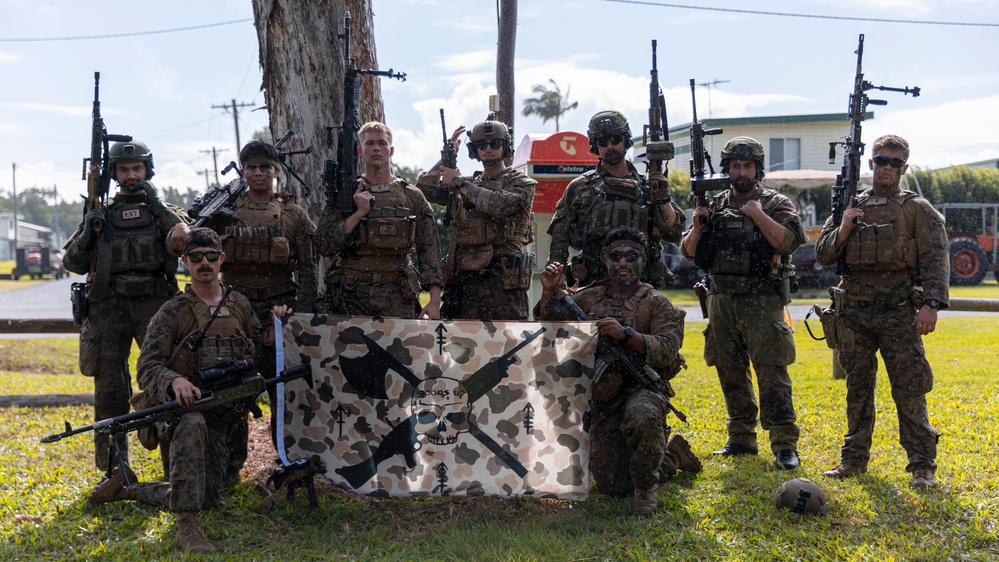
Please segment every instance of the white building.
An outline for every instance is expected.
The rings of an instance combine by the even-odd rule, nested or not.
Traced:
[[[51,247],[52,229],[18,220],[17,225],[17,248],[23,248],[36,246],[45,247]],[[0,260],[15,260],[15,222],[13,213],[0,213]]]

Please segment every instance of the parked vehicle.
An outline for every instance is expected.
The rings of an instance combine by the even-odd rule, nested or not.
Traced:
[[[45,247],[29,247],[16,249],[16,257],[15,266],[10,277],[16,281],[22,276],[26,276],[32,279],[38,279],[48,274],[60,279],[64,274],[60,258],[56,263],[52,262],[50,249]]]
[[[999,279],[999,253],[999,230],[997,230],[997,216],[999,216],[999,204],[957,203],[944,203],[936,207],[945,217],[950,247],[951,285],[976,285],[982,282],[989,271],[993,271],[993,276]]]

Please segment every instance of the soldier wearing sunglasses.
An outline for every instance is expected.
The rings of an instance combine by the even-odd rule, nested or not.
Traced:
[[[679,243],[686,215],[671,199],[669,192],[651,193],[647,181],[624,155],[632,145],[632,136],[628,122],[624,115],[616,111],[602,111],[591,117],[588,128],[590,152],[600,157],[597,167],[572,181],[557,204],[555,214],[547,231],[551,236],[548,262],[568,263],[570,248],[579,252],[569,266],[570,281],[579,286],[606,279],[606,271],[601,262],[602,242],[610,231],[619,226],[630,226],[644,233],[650,242],[642,279],[661,289],[672,283],[673,275],[661,261],[662,241]]]
[[[906,470],[912,474],[910,485],[920,490],[937,486],[935,475],[938,432],[929,422],[925,395],[932,390],[933,377],[921,337],[935,331],[938,310],[948,307],[950,271],[949,246],[943,218],[926,199],[899,187],[907,166],[909,147],[906,140],[891,134],[876,139],[869,164],[874,173],[872,188],[858,195],[856,205],[846,209],[839,227],[829,217],[816,244],[817,261],[824,265],[836,264],[844,254],[846,266],[834,295],[839,321],[837,325],[839,360],[847,374],[847,431],[839,465],[823,474],[828,477],[841,478],[867,472],[875,420],[874,394],[878,367],[876,353],[879,349],[886,368],[899,421],[899,439],[909,458]]]
[[[418,185],[431,202],[448,206],[450,244],[444,261],[445,289],[441,314],[443,318],[484,320],[528,320],[528,292],[535,257],[525,252],[526,247],[533,239],[531,212],[537,182],[523,173],[508,167],[506,161],[514,156],[512,130],[503,123],[489,119],[476,125],[467,133],[469,158],[481,161],[484,169],[465,179],[458,170],[442,166],[424,175]]]
[[[632,510],[637,515],[650,516],[657,508],[657,485],[680,470],[695,473],[701,470],[701,463],[683,437],[677,434],[670,437],[671,427],[663,422],[669,410],[665,400],[658,394],[641,386],[621,366],[611,365],[591,387],[590,472],[600,492],[614,496],[633,495]],[[679,351],[683,341],[685,312],[674,307],[669,300],[652,286],[641,281],[647,253],[647,239],[643,233],[631,227],[619,227],[610,232],[602,245],[602,260],[607,281],[585,288],[572,297],[589,317],[595,318],[599,335],[615,341],[641,363],[649,365],[663,377],[659,387],[666,396],[672,397],[674,393],[668,381],[676,375],[684,363]],[[559,287],[564,285],[565,265],[551,262],[541,274],[543,292],[535,311],[535,317],[547,320],[577,320],[554,295]]]

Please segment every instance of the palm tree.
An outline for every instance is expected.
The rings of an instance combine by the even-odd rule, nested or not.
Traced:
[[[549,79],[552,90],[541,84],[535,84],[532,88],[532,92],[539,95],[538,97],[528,98],[524,100],[523,116],[538,115],[544,123],[554,118],[557,132],[559,131],[559,117],[570,110],[577,108],[578,102],[568,103],[570,87],[563,96],[557,84],[553,79]]]

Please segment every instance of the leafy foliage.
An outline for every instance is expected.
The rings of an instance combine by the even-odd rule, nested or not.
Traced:
[[[556,132],[560,131],[559,126],[560,117],[569,111],[578,108],[578,102],[569,102],[569,96],[570,86],[563,97],[559,87],[553,79],[548,79],[553,88],[548,88],[542,84],[534,84],[531,91],[539,97],[525,98],[522,114],[526,117],[536,115],[541,118],[543,125],[550,120],[555,120]]]

